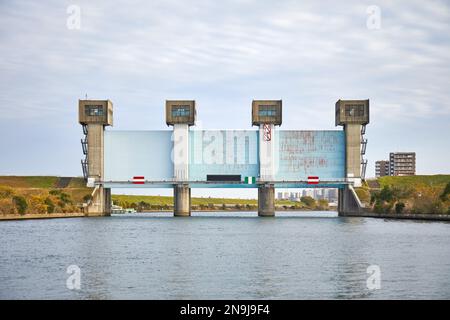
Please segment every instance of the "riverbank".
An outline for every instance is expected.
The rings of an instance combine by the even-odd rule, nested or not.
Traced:
[[[344,217],[356,217],[385,219],[406,220],[440,221],[450,221],[450,215],[428,214],[389,214],[365,212],[363,213],[347,213]],[[30,214],[20,215],[14,214],[4,215],[0,215],[0,221],[28,220],[39,219],[52,219],[71,218],[92,217],[96,216],[87,216],[83,213],[53,213],[51,214]],[[227,212],[231,213],[240,212],[255,212],[255,210],[191,210],[197,213],[201,212],[206,213]],[[288,209],[286,210],[277,210],[277,212],[299,212],[300,214],[314,212],[310,210],[303,210],[301,211]],[[172,213],[172,210],[148,210],[141,213]],[[326,212],[332,212],[331,210]],[[114,215],[120,215],[119,213]]]
[[[74,218],[85,217],[85,213],[55,213],[47,214],[49,213],[45,214],[30,214],[20,215],[14,214],[0,215],[0,221],[21,220],[41,219],[45,219],[66,218]]]
[[[357,217],[372,218],[385,219],[408,220],[413,220],[436,221],[450,221],[450,214],[404,214],[386,213],[382,213],[364,212],[362,213],[349,213],[345,214],[345,217]]]

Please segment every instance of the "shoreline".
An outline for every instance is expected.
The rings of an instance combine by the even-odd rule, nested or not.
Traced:
[[[361,213],[348,213],[340,217],[354,217],[373,218],[382,219],[405,220],[412,220],[433,221],[450,221],[450,214],[403,214],[383,213],[385,214],[366,212]]]
[[[366,212],[364,213],[348,213],[339,217],[349,217],[374,218],[381,219],[404,220],[440,221],[450,221],[450,215],[434,214],[382,214]],[[54,213],[50,214],[37,214],[15,215],[0,215],[0,221],[28,220],[39,219],[48,219],[71,218],[98,217],[103,217],[96,215],[87,215],[84,213]],[[192,212],[255,212],[255,210],[192,210]],[[146,213],[165,212],[169,213],[174,211],[172,210],[150,210],[139,213]],[[280,212],[287,212],[291,211],[300,212],[312,212],[316,210],[277,210]],[[323,210],[325,211],[334,212],[331,210]],[[116,215],[123,215],[121,214],[113,214]]]
[[[63,218],[100,217],[108,217],[103,215],[93,215],[82,213],[53,213],[49,214],[47,213],[45,214],[28,214],[22,215],[14,214],[0,215],[0,221],[26,220],[41,219],[54,219]],[[245,212],[255,212],[258,210],[232,210],[234,209],[226,210],[212,209],[210,210],[191,210],[191,212]],[[139,213],[152,213],[163,212],[172,213],[174,210],[147,210],[142,212],[136,212]],[[276,210],[282,212],[297,211],[312,212],[316,210],[293,210]],[[328,211],[332,212],[332,210],[323,210]],[[113,214],[116,215],[123,215],[121,214]]]
[[[43,219],[47,219],[68,218],[76,218],[85,217],[87,216],[83,213],[54,213],[48,214],[36,214],[14,215],[0,215],[0,221],[22,220]]]

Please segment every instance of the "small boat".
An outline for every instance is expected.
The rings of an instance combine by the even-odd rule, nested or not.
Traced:
[[[120,207],[122,206],[112,205],[111,209],[111,213],[114,214],[121,214],[132,213],[136,213],[136,210],[133,208],[124,208]]]

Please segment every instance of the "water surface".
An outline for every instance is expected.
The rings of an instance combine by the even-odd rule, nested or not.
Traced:
[[[335,213],[324,212],[302,213],[289,212],[277,213],[277,218],[259,218],[253,212],[231,213],[218,212],[214,213],[194,213],[192,217],[174,219],[170,213],[150,213],[119,215],[103,218],[80,218],[45,220],[0,221],[0,298],[77,299],[303,299],[327,298],[351,299],[450,298],[450,224],[442,222],[426,222],[361,218],[338,218]],[[81,290],[69,290],[66,286],[68,265],[78,265],[81,271]],[[369,290],[365,282],[370,275],[366,272],[369,265],[379,265],[381,272],[381,290]]]

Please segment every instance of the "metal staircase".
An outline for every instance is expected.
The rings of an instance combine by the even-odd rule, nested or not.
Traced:
[[[82,150],[84,155],[85,155],[85,159],[83,160],[82,158],[81,162],[83,174],[84,179],[87,180],[89,174],[88,169],[88,128],[86,124],[83,124],[82,127],[83,129],[84,139],[81,139]]]
[[[366,149],[368,140],[364,138],[364,135],[366,131],[366,125],[362,125],[361,130],[361,179],[364,180],[365,180],[366,171],[368,160],[363,158],[366,152]]]

